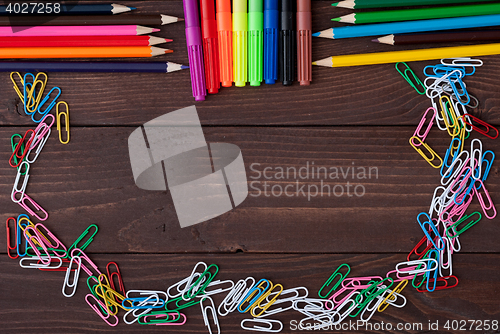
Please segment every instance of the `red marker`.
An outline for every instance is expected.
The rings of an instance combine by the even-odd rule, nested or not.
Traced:
[[[215,14],[215,4],[214,0],[200,0],[201,12],[201,17],[202,33],[204,57],[206,85],[209,93],[212,94],[218,93],[220,85],[220,78],[219,59],[217,37],[217,26]]]

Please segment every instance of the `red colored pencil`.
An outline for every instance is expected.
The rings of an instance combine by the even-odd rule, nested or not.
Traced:
[[[172,40],[162,38],[153,36],[142,35],[140,36],[40,36],[0,37],[0,47],[79,47],[86,46],[90,47],[115,46],[150,46],[172,41]]]

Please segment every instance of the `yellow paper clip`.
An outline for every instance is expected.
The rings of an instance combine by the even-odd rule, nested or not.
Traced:
[[[283,291],[283,287],[281,284],[277,284],[273,286],[271,282],[271,286],[266,293],[263,294],[253,305],[250,312],[252,316],[257,317],[261,316],[277,299],[279,296]],[[276,295],[263,306],[261,306],[262,301],[264,301],[272,292],[276,287],[281,288],[276,292]],[[260,313],[256,314],[254,312],[256,308],[260,308],[262,310]]]
[[[28,96],[26,108],[29,113],[32,113],[36,111],[38,107],[40,101],[43,95],[48,79],[47,75],[43,72],[39,72],[36,76],[29,94]],[[36,87],[38,83],[42,86],[39,89],[38,94],[36,91]],[[46,78],[43,80],[39,79],[40,78],[38,77],[42,75]]]
[[[444,122],[446,126],[448,134],[452,137],[454,137],[460,133],[460,129],[454,108],[452,103],[448,96],[441,96],[439,100],[441,106],[441,110],[440,110],[444,120]],[[451,118],[452,122],[452,124],[449,123],[447,114],[449,114]],[[449,129],[453,129],[453,133],[449,131],[451,130]],[[443,102],[446,98],[447,101]]]
[[[24,82],[20,73],[18,72],[11,72],[10,76],[11,80],[14,85],[13,87],[18,96],[21,100],[22,101],[24,101],[24,98],[23,94],[19,88],[19,87],[14,77],[15,74],[17,74],[21,83],[21,86],[24,86]]]
[[[66,144],[68,143],[70,139],[69,120],[69,108],[68,104],[64,101],[57,102],[56,109],[57,129],[59,133],[59,139],[62,144]],[[67,137],[66,141],[63,141],[62,136],[61,123],[61,116],[64,116],[65,120],[64,122],[65,124],[65,129],[67,133]],[[60,112],[59,109],[59,105],[63,103],[66,107],[66,111]]]
[[[415,136],[414,136],[410,138],[409,142],[412,147],[430,164],[433,168],[439,168],[442,166],[443,162],[442,158],[425,143],[419,138]],[[421,143],[421,146],[425,147],[430,154],[432,154],[430,158],[426,156],[422,150],[414,145],[412,141],[416,140]],[[441,164],[437,165],[432,164],[432,163],[435,159],[439,160]]]
[[[130,309],[125,307],[120,303],[117,302],[114,297],[118,297],[116,298],[120,301],[127,299],[125,297],[111,288],[107,276],[104,274],[100,274],[98,278],[99,284],[95,286],[95,291],[98,296],[104,299],[107,310],[110,315],[116,315],[118,312],[118,307],[128,312]],[[115,311],[113,313],[109,307],[114,307]],[[128,300],[132,307],[134,302]],[[104,285],[102,282],[104,278],[106,282]],[[97,291],[101,288],[102,294]]]
[[[391,301],[393,301],[397,298],[393,296],[394,293],[398,293],[398,294],[405,288],[408,283],[408,279],[404,279],[406,280],[401,281],[382,302],[382,303],[379,304],[378,308],[378,312],[382,312],[390,305],[386,301],[390,298]],[[382,310],[381,308],[382,306]]]

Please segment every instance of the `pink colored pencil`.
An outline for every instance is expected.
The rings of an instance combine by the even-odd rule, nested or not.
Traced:
[[[0,27],[0,37],[27,36],[130,36],[147,34],[160,31],[160,29],[146,27],[138,25],[97,25],[95,26],[24,26],[12,27],[8,26]]]

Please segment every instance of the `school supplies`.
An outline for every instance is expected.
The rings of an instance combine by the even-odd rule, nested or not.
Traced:
[[[79,47],[77,46],[93,47],[100,46],[100,47],[123,46],[151,46],[173,41],[171,40],[153,36],[142,35],[140,36],[39,36],[17,37],[0,37],[0,48],[5,47]]]
[[[313,34],[313,36],[334,39],[360,37],[381,35],[409,33],[430,31],[445,30],[483,27],[496,26],[500,24],[500,14],[488,15],[448,18],[398,22],[383,23],[340,27],[327,29]]]
[[[189,68],[188,66],[178,64],[171,62],[89,62],[85,61],[57,62],[25,62],[5,61],[0,63],[0,71],[11,71],[15,70],[30,71],[74,72],[124,72],[167,73]],[[24,99],[21,95],[20,99]],[[21,92],[17,93],[22,95]]]
[[[233,66],[232,29],[231,6],[231,0],[216,0],[216,6],[217,12],[216,16],[218,36],[219,57],[220,75],[220,79],[223,87],[231,87],[233,80]]]
[[[363,12],[350,14],[340,17],[332,19],[332,21],[355,24],[363,24],[387,22],[419,20],[445,18],[481,15],[500,14],[500,4],[496,3],[492,4],[480,4],[448,7],[419,8],[399,10],[365,12]]]
[[[137,8],[116,4],[80,4],[68,5],[56,3],[48,5],[48,3],[43,6],[43,2],[39,4],[35,3],[17,4],[0,5],[0,15],[24,15],[36,11],[37,14],[44,14],[51,15],[49,14],[71,15],[104,14],[113,15],[134,10]]]
[[[301,85],[309,85],[312,80],[312,35],[311,31],[312,27],[311,2],[310,0],[297,0],[297,79]]]
[[[264,0],[264,17],[263,21],[264,37],[264,47],[263,68],[264,66],[263,77],[267,85],[268,84],[274,84],[277,79],[278,81],[278,41],[279,35],[278,31],[279,27],[279,19],[278,0]]]
[[[205,100],[206,92],[202,44],[200,23],[197,5],[197,1],[193,0],[183,0],[184,14],[185,14],[186,38],[190,68],[192,91],[196,101],[201,101]]]
[[[377,8],[405,6],[414,6],[433,5],[448,4],[471,3],[480,2],[495,1],[493,0],[407,0],[403,3],[398,0],[347,0],[331,4],[333,6],[352,9],[367,8]]]
[[[217,40],[217,25],[215,15],[215,5],[213,0],[201,0],[200,3],[201,21],[204,57],[205,72],[206,86],[209,94],[214,94],[218,93],[220,85],[219,64],[219,58]]]
[[[151,26],[164,25],[177,22],[183,20],[183,19],[172,16],[161,14],[150,15],[138,14],[132,15],[125,15],[107,16],[103,15],[91,16],[87,15],[83,16],[61,16],[59,15],[55,16],[25,15],[13,18],[9,17],[0,16],[0,26],[78,26],[101,25],[140,25]]]
[[[57,129],[59,133],[59,139],[62,144],[66,144],[68,143],[70,139],[69,122],[69,108],[68,104],[64,101],[61,101],[56,104],[56,111]],[[65,111],[59,110],[61,104],[65,106]],[[66,140],[62,139],[64,131],[66,132]],[[65,127],[66,128],[63,132],[62,125],[64,123]],[[63,123],[62,119],[65,119]]]
[[[160,29],[146,27],[138,25],[95,25],[91,26],[20,26],[15,28],[2,26],[0,29],[0,36],[3,37],[30,36],[129,36],[142,35],[160,31]]]
[[[295,78],[296,46],[295,16],[296,17],[294,6],[294,2],[291,0],[281,0],[281,6],[280,34],[279,41],[279,69],[280,79],[285,87],[286,86],[292,85]]]
[[[411,34],[389,35],[372,40],[374,42],[392,45],[405,45],[423,43],[439,43],[458,42],[481,41],[496,41],[500,40],[500,30],[482,30],[478,31],[462,31],[452,32],[454,31],[439,33],[439,32],[415,34]]]
[[[156,47],[142,46],[128,47],[44,47],[30,48],[26,47],[10,48],[0,48],[0,59],[33,58],[50,58],[54,59],[59,58],[119,58],[123,57],[127,58],[132,57],[153,57],[173,52],[173,50],[165,49]]]
[[[232,20],[233,28],[233,79],[236,87],[241,87],[245,86],[248,79],[248,73],[247,52],[248,48],[247,43],[248,39],[247,38],[248,29],[247,20],[247,0],[233,0],[233,22]]]
[[[342,67],[392,63],[401,62],[429,60],[442,58],[465,57],[469,57],[491,55],[500,54],[500,43],[488,44],[464,46],[448,47],[425,49],[387,52],[347,55],[328,57],[312,63],[314,65],[330,67]]]
[[[249,0],[248,15],[248,73],[249,81],[251,86],[260,86],[263,76],[263,0]]]

